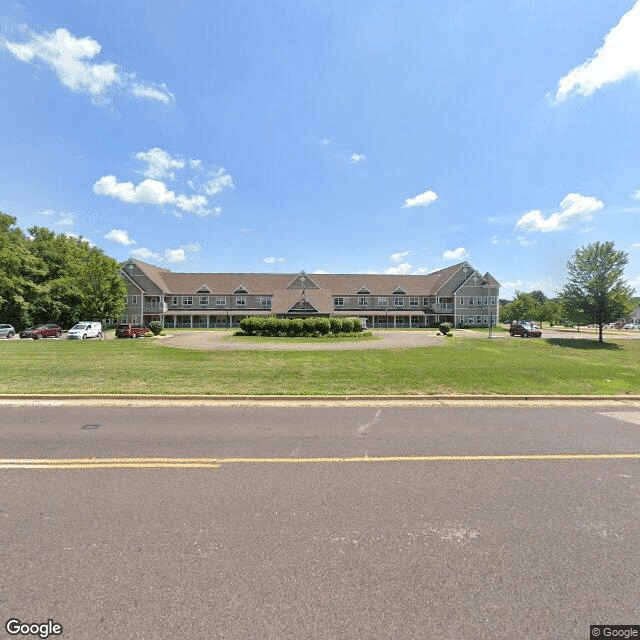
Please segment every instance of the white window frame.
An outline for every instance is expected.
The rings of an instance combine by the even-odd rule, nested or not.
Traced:
[[[227,298],[218,296],[217,298],[216,296],[216,306],[221,307],[223,307],[227,305]]]
[[[377,299],[378,307],[388,307],[388,298],[386,297],[380,297]]]
[[[344,306],[344,297],[334,297],[334,307],[340,307]]]
[[[192,306],[193,304],[193,297],[191,296],[182,296],[182,306]]]
[[[358,299],[358,303],[360,307],[364,307],[368,306],[368,299],[365,297],[359,297]]]
[[[131,304],[136,305],[138,301],[137,300],[138,296],[136,295],[132,295],[131,298]]]
[[[394,306],[397,307],[404,307],[404,299],[401,297],[394,297]]]
[[[420,306],[419,305],[419,297],[410,297],[409,300],[409,306],[416,307]]]
[[[199,299],[199,305],[202,306],[208,306],[210,298],[207,296],[200,296]]]
[[[236,296],[236,306],[239,307],[246,307],[246,296]]]

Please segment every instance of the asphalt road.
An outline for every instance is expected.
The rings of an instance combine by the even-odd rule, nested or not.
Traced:
[[[11,638],[4,629],[5,620],[61,623],[64,639],[351,638],[587,639],[590,624],[640,623],[640,405],[540,408],[242,407],[110,407],[0,406],[0,594],[1,638]]]

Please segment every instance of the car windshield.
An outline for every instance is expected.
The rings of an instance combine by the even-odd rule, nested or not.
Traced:
[[[73,328],[72,326],[72,330],[80,330],[87,329],[88,327],[88,325],[84,324],[76,324]]]
[[[36,325],[34,326],[30,327],[26,330],[36,330],[45,328],[45,325]]]

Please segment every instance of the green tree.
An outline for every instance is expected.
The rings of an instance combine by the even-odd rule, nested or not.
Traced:
[[[530,293],[525,293],[520,291],[516,291],[514,300],[502,309],[500,315],[502,321],[526,320],[530,319],[541,320],[541,306],[537,299]]]
[[[46,272],[44,262],[33,254],[31,244],[23,232],[15,226],[16,218],[0,212],[0,317],[2,322],[11,324],[20,329],[34,322],[34,310],[37,306],[37,301],[42,292],[42,288],[38,283],[39,278]]]
[[[603,325],[628,315],[633,310],[632,296],[634,291],[623,279],[624,269],[628,262],[628,253],[616,250],[613,241],[591,243],[576,250],[571,261],[567,262],[568,280],[560,295],[564,308],[570,318],[581,317],[583,322],[597,324],[599,329],[599,342],[603,342]]]

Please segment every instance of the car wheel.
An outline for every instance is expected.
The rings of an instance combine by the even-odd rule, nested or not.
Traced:
[[[9,339],[13,338],[14,334],[12,333],[8,333],[6,337],[8,339]]]
[[[524,338],[528,338],[529,337],[529,333],[527,332],[526,331],[523,335]]]
[[[40,339],[41,336],[39,334],[35,334],[33,337],[33,340],[37,340]]]
[[[57,340],[58,339],[62,336],[61,332],[56,332],[55,336]]]
[[[87,338],[86,332],[84,335],[83,333],[82,339],[84,340],[88,339]]]
[[[98,338],[96,339],[100,339],[98,340],[102,339],[102,333],[99,332],[96,337]]]

